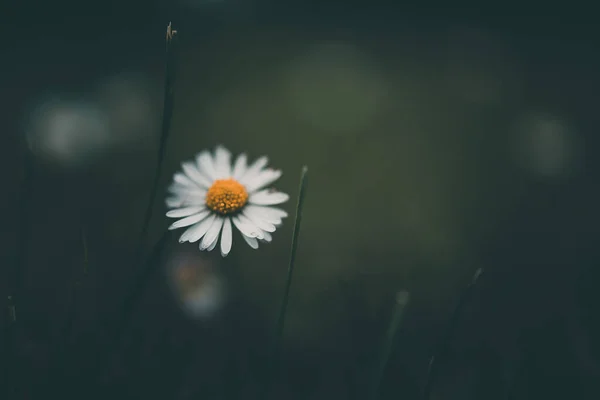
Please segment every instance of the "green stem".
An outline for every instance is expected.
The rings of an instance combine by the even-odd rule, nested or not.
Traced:
[[[423,394],[423,400],[430,400],[432,389],[438,374],[438,369],[436,361],[441,357],[447,353],[449,347],[458,323],[459,318],[465,305],[467,304],[473,293],[473,290],[479,278],[483,272],[482,267],[476,270],[469,284],[463,291],[450,320],[442,337],[435,353],[430,359]]]
[[[141,261],[142,256],[145,243],[147,239],[149,227],[152,217],[155,202],[158,191],[162,168],[166,151],[166,146],[169,135],[174,106],[175,57],[175,39],[177,31],[172,30],[170,22],[167,28],[166,43],[166,56],[165,81],[163,107],[163,115],[160,140],[154,177],[149,200],[143,222],[136,255],[135,261]]]
[[[176,37],[177,31],[173,30],[170,22],[166,32],[166,58],[163,115],[157,161],[154,177],[149,200],[143,221],[142,228],[134,260],[136,264],[141,265],[141,272],[138,278],[134,281],[133,286],[127,293],[115,321],[115,330],[109,339],[108,350],[100,355],[103,359],[96,363],[91,375],[95,376],[98,372],[108,367],[112,359],[111,357],[118,349],[124,334],[133,316],[136,304],[145,291],[158,265],[157,261],[160,256],[169,236],[166,232],[153,248],[148,261],[144,263],[143,254],[151,219],[160,181],[162,167],[166,151],[166,146],[169,135],[174,106],[174,89],[176,65]]]
[[[407,305],[410,297],[410,293],[406,291],[401,291],[396,294],[396,299],[392,316],[387,332],[378,367],[375,372],[370,398],[372,400],[377,400],[379,397],[379,391],[390,356],[393,349],[397,332],[399,328]]]
[[[282,301],[279,313],[273,346],[269,361],[269,366],[259,398],[265,400],[268,396],[270,386],[278,359],[284,330],[286,314],[296,258],[300,228],[305,197],[306,193],[308,167],[304,166],[301,172],[299,190],[291,247],[290,256],[285,287]]]
[[[149,225],[152,217],[153,208],[158,191],[159,184],[163,162],[166,151],[166,144],[170,129],[174,105],[175,52],[175,32],[171,28],[171,22],[167,28],[165,82],[162,127],[158,155],[153,184],[148,205],[145,216],[137,252],[135,262],[141,264],[143,263],[143,249],[147,238]],[[153,263],[143,264],[143,269],[133,288],[129,291],[121,310],[121,314],[118,322],[116,340],[120,340],[123,332],[132,316],[138,298],[142,295],[150,280],[153,271],[150,267]],[[163,238],[159,243],[164,243]]]

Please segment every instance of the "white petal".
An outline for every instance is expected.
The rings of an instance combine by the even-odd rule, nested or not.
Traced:
[[[206,189],[210,188],[212,183],[207,177],[200,173],[196,164],[192,162],[185,162],[181,164],[184,171],[187,176],[199,186]]]
[[[264,234],[264,238],[262,240],[266,242],[271,242],[272,240],[272,235],[268,232],[263,232]]]
[[[206,208],[202,206],[196,206],[194,207],[189,207],[172,210],[166,213],[166,216],[170,218],[180,218],[190,216],[194,214],[198,213],[204,210]]]
[[[268,222],[255,212],[246,208],[243,212],[244,217],[245,216],[260,229],[266,232],[274,232],[276,229],[275,225]]]
[[[176,194],[169,198],[173,199],[177,199],[180,203],[180,205],[169,208],[195,207],[205,207],[205,196],[199,196],[188,194]]]
[[[226,149],[222,146],[217,146],[215,153],[215,169],[217,173],[219,179],[223,179],[231,177],[231,153]]]
[[[251,180],[260,173],[262,169],[266,166],[268,162],[268,158],[266,156],[262,156],[249,166],[247,170],[239,180],[240,182],[247,181]]]
[[[264,235],[262,229],[258,227],[255,223],[242,214],[238,214],[237,217],[240,223],[245,226],[252,227],[251,232],[255,233],[255,235],[250,235],[248,236],[255,237],[258,239],[263,239]]]
[[[176,172],[173,177],[173,181],[180,184],[181,185],[191,188],[197,188],[198,186],[192,179],[183,173],[179,172]]]
[[[200,192],[193,192],[189,191],[183,192],[183,191],[179,193],[173,193],[173,195],[167,199],[167,206],[170,208],[180,208],[184,206],[188,206],[205,207],[205,194]]]
[[[246,173],[247,169],[247,158],[246,154],[241,153],[237,158],[234,165],[232,173],[232,178],[233,178],[239,181],[242,176]]]
[[[289,195],[281,192],[275,192],[268,189],[257,192],[250,195],[249,199],[249,203],[257,205],[274,205],[286,202],[289,198]]]
[[[211,180],[216,180],[217,176],[216,171],[214,165],[214,161],[211,155],[208,151],[204,151],[199,154],[196,158],[197,165],[200,173],[206,176]]]
[[[227,217],[224,222],[222,231],[221,236],[220,245],[221,253],[222,257],[226,257],[229,253],[232,247],[232,231],[231,220]]]
[[[215,214],[211,214],[201,222],[187,229],[182,235],[179,240],[181,244],[182,243],[188,241],[191,243],[193,243],[201,239],[206,233],[211,226],[216,216]]]
[[[198,198],[206,196],[206,190],[198,187],[191,188],[187,186],[180,185],[179,183],[175,183],[168,187],[169,192],[170,192],[177,196],[186,197],[198,197]]]
[[[269,185],[279,179],[282,174],[280,170],[267,169],[262,171],[252,178],[240,183],[244,185],[249,193],[251,193],[259,189],[261,189]]]
[[[168,186],[167,190],[172,193],[186,192],[188,191],[201,190],[201,189],[195,186],[194,187],[179,183],[180,182],[174,182]]]
[[[197,223],[204,219],[209,213],[208,209],[206,211],[195,214],[182,219],[175,222],[167,229],[172,230],[179,228],[189,226]]]
[[[259,233],[259,229],[254,224],[250,223],[245,223],[240,220],[240,215],[235,215],[237,216],[232,217],[232,221],[235,226],[242,234],[247,236],[250,237],[258,237]]]
[[[213,243],[205,250],[209,252],[214,250],[216,247],[218,243],[218,241],[216,238],[213,242]]]
[[[199,245],[200,250],[205,250],[209,248],[213,243],[213,241],[217,240],[223,224],[223,218],[217,216],[205,235]]]
[[[178,197],[170,197],[165,200],[165,203],[168,208],[175,208],[180,207],[184,204],[183,199],[177,196]]]
[[[285,218],[289,215],[287,212],[278,208],[265,206],[247,205],[246,208],[250,211],[259,215],[267,221],[272,223],[276,225],[281,222],[281,218]]]
[[[243,238],[250,247],[254,249],[257,249],[259,244],[257,239],[253,237],[249,237],[245,235],[242,235]]]

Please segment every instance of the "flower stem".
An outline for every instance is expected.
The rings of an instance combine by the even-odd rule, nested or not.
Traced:
[[[458,321],[464,307],[472,297],[473,290],[479,278],[483,272],[482,268],[478,268],[474,274],[468,286],[462,292],[460,299],[455,308],[451,318],[440,341],[435,354],[431,356],[429,363],[423,394],[423,400],[430,400],[432,390],[438,373],[438,369],[436,361],[441,357],[447,353],[451,341],[454,335]]]
[[[381,353],[378,367],[375,371],[370,397],[371,400],[377,400],[379,397],[379,391],[381,383],[383,379],[386,367],[393,348],[396,335],[401,323],[405,310],[410,298],[410,293],[406,291],[401,291],[396,294],[396,299],[391,320],[387,332],[383,348]]]
[[[120,349],[123,337],[132,319],[138,299],[144,294],[151,277],[158,268],[162,256],[167,243],[172,236],[172,231],[165,231],[161,238],[153,247],[150,255],[143,265],[143,269],[142,274],[136,284],[128,294],[120,312],[116,318],[115,329],[110,335],[108,339],[107,348],[102,352],[97,354],[97,360],[89,373],[89,378],[94,379],[98,377],[99,373],[106,372],[114,358]]]
[[[143,258],[144,246],[147,239],[149,227],[158,190],[162,167],[166,150],[166,144],[170,129],[174,105],[175,52],[175,35],[177,31],[172,30],[171,22],[167,27],[166,42],[166,57],[165,80],[163,111],[163,116],[157,161],[154,178],[149,201],[144,220],[136,255],[135,262],[143,265],[141,274],[135,282],[133,288],[126,297],[117,326],[118,331],[116,340],[120,340],[122,334],[125,329],[127,324],[133,313],[135,305],[138,299],[143,293],[152,275],[152,271],[151,267],[153,263],[143,264]],[[161,245],[165,243],[164,237],[159,242]]]
[[[115,335],[115,341],[114,345],[118,346],[122,335],[127,327],[133,315],[137,301],[143,294],[153,274],[156,270],[159,264],[159,260],[168,241],[171,236],[171,231],[166,231],[152,249],[151,253],[148,258],[143,264],[143,268],[142,272],[131,291],[129,292],[123,305],[121,311],[117,324],[117,332]]]
[[[154,205],[158,191],[162,167],[166,151],[166,144],[169,135],[174,105],[174,88],[176,64],[176,37],[177,31],[173,30],[170,22],[166,32],[166,58],[163,115],[156,168],[148,205],[145,213],[138,245],[134,260],[136,264],[141,265],[141,272],[133,283],[133,287],[128,291],[115,321],[115,330],[109,339],[108,349],[102,356],[104,362],[97,362],[92,373],[94,375],[110,364],[114,352],[118,351],[123,335],[131,320],[138,300],[143,295],[158,264],[157,260],[160,256],[169,236],[166,232],[153,248],[148,260],[145,262],[143,255]]]
[[[135,261],[141,260],[145,243],[147,239],[150,222],[151,221],[155,202],[158,191],[162,168],[166,151],[166,144],[169,135],[174,105],[175,52],[175,39],[177,31],[172,30],[171,22],[168,24],[166,38],[166,56],[165,79],[164,97],[163,106],[163,115],[156,167],[149,200],[143,222],[136,255]]]
[[[306,165],[302,169],[301,174],[295,220],[292,238],[290,256],[285,287],[282,301],[279,313],[275,336],[269,360],[269,366],[260,394],[259,399],[264,399],[268,398],[270,386],[279,358],[279,354],[284,330],[286,314],[296,257],[302,214],[306,192],[307,184],[307,177],[308,169]]]

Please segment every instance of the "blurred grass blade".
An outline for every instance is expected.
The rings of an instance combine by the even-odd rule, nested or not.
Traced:
[[[476,270],[469,284],[463,291],[451,317],[442,336],[435,352],[430,359],[423,393],[423,400],[430,400],[432,389],[438,374],[437,360],[447,354],[451,341],[454,335],[459,318],[462,313],[462,310],[471,298],[473,293],[473,290],[479,278],[483,272],[482,267]]]
[[[379,363],[375,372],[370,396],[370,400],[375,400],[379,398],[379,394],[380,388],[389,359],[392,352],[396,336],[398,331],[406,308],[410,298],[410,293],[407,291],[401,291],[396,294],[396,297],[392,316],[386,335],[383,348],[381,352]]]
[[[163,116],[161,130],[161,135],[159,141],[157,160],[152,187],[143,222],[138,245],[135,261],[137,262],[141,261],[145,243],[147,239],[149,228],[158,191],[162,168],[166,151],[166,146],[169,135],[174,106],[174,88],[176,64],[176,41],[175,39],[177,31],[173,30],[170,22],[167,27],[166,38],[166,52],[165,81],[163,105]]]
[[[149,283],[153,274],[157,270],[165,248],[172,231],[165,231],[159,241],[154,246],[148,258],[144,263],[142,272],[131,291],[127,293],[126,298],[121,309],[121,313],[117,322],[117,330],[118,334],[115,335],[115,340],[120,340],[123,333],[132,318],[136,303],[143,294]],[[117,346],[119,342],[115,342],[114,345]]]
[[[136,304],[145,291],[159,263],[158,261],[169,236],[167,231],[153,248],[148,261],[144,262],[144,248],[147,238],[154,205],[157,196],[163,162],[165,157],[167,140],[169,135],[174,105],[174,89],[176,66],[176,38],[177,32],[171,28],[173,24],[169,23],[166,30],[165,79],[163,107],[163,115],[157,160],[152,187],[144,218],[134,261],[141,269],[139,276],[134,280],[131,288],[125,295],[124,301],[115,320],[114,329],[108,341],[108,349],[98,355],[103,358],[96,363],[91,374],[92,378],[110,365],[112,355],[118,350],[123,336],[133,316]]]
[[[100,359],[95,363],[91,378],[110,366],[110,363],[115,355],[119,350],[124,334],[132,321],[136,305],[138,301],[145,292],[151,277],[158,268],[167,243],[172,236],[172,231],[165,231],[160,239],[154,246],[149,257],[143,265],[143,269],[142,274],[134,287],[127,294],[119,313],[116,317],[114,324],[114,330],[109,337],[106,351],[97,354]]]
[[[151,276],[158,268],[167,243],[172,236],[172,231],[165,231],[159,241],[154,245],[150,255],[143,266],[143,275],[139,280],[146,283],[142,285],[135,285],[130,292],[128,292],[119,313],[113,323],[113,330],[108,332],[110,336],[108,337],[106,347],[103,346],[93,350],[93,356],[95,360],[90,370],[86,371],[85,379],[89,380],[82,386],[99,384],[98,379],[103,377],[102,373],[109,373],[111,365],[120,348],[124,334],[132,321],[133,313],[138,300],[144,293]],[[95,389],[103,399],[108,393],[103,392],[104,388],[101,386]]]
[[[303,166],[301,173],[296,213],[293,231],[290,256],[285,287],[277,324],[272,350],[268,361],[269,365],[267,372],[260,394],[259,399],[264,399],[268,398],[269,391],[271,382],[273,378],[279,358],[280,348],[284,330],[286,313],[292,281],[296,257],[300,229],[303,209],[307,186],[307,179],[308,167]]]
[[[170,22],[167,27],[166,36],[166,55],[164,101],[163,106],[163,116],[157,163],[154,179],[149,201],[144,220],[141,234],[136,255],[134,262],[142,264],[142,269],[141,274],[134,282],[134,287],[128,292],[119,317],[117,321],[117,332],[115,340],[119,341],[127,323],[132,316],[138,298],[144,293],[145,289],[149,282],[152,275],[153,262],[143,263],[144,245],[148,234],[148,230],[152,215],[153,208],[157,195],[163,161],[166,151],[166,144],[169,134],[173,111],[174,103],[174,89],[176,45],[176,33],[178,32],[173,30]],[[163,237],[158,243],[159,249],[152,252],[157,255],[162,249],[167,235],[163,235]]]

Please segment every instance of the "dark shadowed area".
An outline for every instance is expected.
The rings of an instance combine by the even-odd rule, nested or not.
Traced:
[[[430,400],[600,399],[600,323],[599,184],[600,29],[581,15],[557,10],[520,17],[500,16],[497,10],[464,13],[450,7],[436,13],[380,3],[294,1],[284,5],[257,0],[137,0],[79,2],[60,0],[52,2],[23,1],[0,7],[2,53],[1,74],[0,204],[4,215],[0,239],[1,399],[258,399],[264,381],[286,277],[301,167],[309,166],[309,183],[280,357],[268,399],[367,399],[398,291],[410,291],[410,300],[395,338],[379,392],[379,399],[422,399],[431,354],[438,354]],[[270,166],[284,171],[274,186],[291,196],[283,207],[290,215],[270,242],[253,251],[235,231],[232,250],[228,257],[177,241],[181,231],[172,231],[159,254],[155,247],[172,221],[165,217],[166,190],[181,163],[218,144],[254,159],[267,154]],[[165,29],[170,20],[178,33],[173,121],[145,253],[148,263],[140,265],[135,254],[151,188],[160,134],[165,70]],[[117,349],[110,342],[126,296],[148,264],[154,272]],[[455,332],[441,352],[439,346],[460,296],[478,267],[484,270],[455,323]]]

